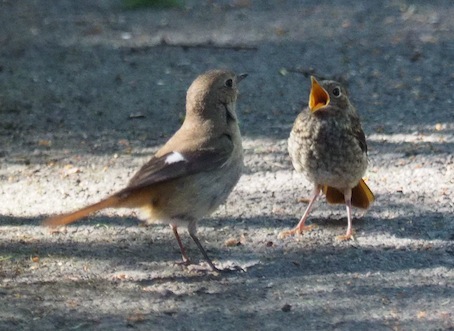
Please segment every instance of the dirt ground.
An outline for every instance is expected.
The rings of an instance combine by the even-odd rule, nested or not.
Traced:
[[[0,10],[0,330],[432,330],[454,330],[454,109],[454,7],[451,0],[415,1],[404,0],[364,1],[258,1],[246,0],[186,1],[183,8],[125,10],[119,0],[88,1],[50,0],[20,1],[2,0]],[[186,90],[196,75],[213,68],[228,68],[250,75],[241,85],[238,108],[244,140],[246,171],[228,201],[215,214],[199,223],[199,237],[218,266],[240,265],[246,271],[220,275],[206,271],[205,263],[187,268],[174,263],[180,259],[178,247],[168,226],[143,227],[132,210],[108,210],[53,234],[39,224],[47,215],[71,210],[93,202],[123,187],[131,176],[181,124]],[[295,225],[306,206],[297,199],[309,196],[311,185],[292,169],[285,144],[294,119],[307,102],[310,84],[309,74],[337,78],[348,84],[352,101],[361,115],[368,142],[370,162],[367,180],[377,199],[368,213],[355,210],[356,241],[340,242],[334,238],[346,231],[345,207],[328,205],[320,199],[310,219],[318,228],[298,238],[277,239],[278,233]],[[194,261],[201,259],[199,252],[183,230],[181,235]]]

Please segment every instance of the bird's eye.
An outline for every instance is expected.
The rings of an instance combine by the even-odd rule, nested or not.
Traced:
[[[335,97],[339,97],[341,94],[340,88],[339,87],[335,87],[332,92]]]
[[[225,86],[231,88],[233,85],[233,80],[231,79],[227,79],[225,82]]]

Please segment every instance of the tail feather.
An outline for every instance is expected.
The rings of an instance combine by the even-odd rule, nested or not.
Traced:
[[[42,224],[49,227],[55,227],[65,225],[72,223],[97,211],[108,208],[117,206],[120,199],[118,196],[114,195],[101,201],[78,210],[73,212],[58,215],[45,219]]]
[[[372,192],[365,182],[361,179],[359,183],[352,189],[352,193],[351,204],[355,207],[364,209],[368,209],[370,205],[375,199],[375,198]],[[329,186],[324,186],[322,190],[326,197],[328,203],[333,204],[341,204],[345,203],[345,199],[343,193],[337,189]]]
[[[375,199],[374,195],[370,189],[365,182],[361,179],[357,186],[355,186],[352,190],[352,205],[356,207],[364,209],[368,209],[370,205]]]
[[[333,204],[344,204],[345,202],[344,194],[339,190],[333,187],[331,187],[327,185],[323,186],[322,190],[326,197],[328,203]]]

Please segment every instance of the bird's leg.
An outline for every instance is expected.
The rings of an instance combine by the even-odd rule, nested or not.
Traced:
[[[190,231],[189,233],[191,237],[194,241],[198,247],[202,254],[204,258],[212,270],[217,272],[221,272],[222,270],[219,269],[215,266],[214,265],[209,257],[206,252],[195,233],[193,233]]]
[[[349,189],[344,190],[344,194],[346,207],[348,224],[347,230],[345,235],[341,235],[336,237],[338,240],[343,241],[351,240],[353,236],[354,232],[352,228],[352,224],[351,209],[352,209],[351,204],[351,199],[352,191],[349,187]]]
[[[191,262],[186,253],[185,249],[183,245],[180,237],[177,230],[177,226],[170,224],[170,225],[175,236],[181,252],[182,256],[183,264],[186,265],[190,265],[191,263]]]
[[[213,271],[221,273],[224,272],[241,271],[245,271],[240,267],[235,266],[233,269],[228,268],[224,269],[220,269],[215,266],[209,257],[199,240],[196,234],[195,228],[192,224],[188,227],[188,231],[191,237],[198,247],[202,254],[204,258],[212,270]]]
[[[313,193],[311,197],[308,205],[302,217],[296,227],[290,230],[284,231],[279,234],[279,238],[283,239],[290,235],[294,235],[296,234],[300,235],[305,231],[309,231],[316,227],[315,223],[307,226],[306,227],[305,222],[309,215],[313,205],[319,195],[321,191],[321,186],[317,185],[315,185]]]

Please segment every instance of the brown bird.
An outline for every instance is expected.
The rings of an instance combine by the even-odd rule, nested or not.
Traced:
[[[305,223],[314,203],[321,192],[325,193],[328,204],[346,203],[348,224],[347,233],[343,236],[337,236],[341,240],[349,240],[353,236],[351,213],[351,206],[367,209],[374,200],[374,196],[362,178],[366,170],[368,163],[366,139],[358,116],[354,107],[350,102],[346,91],[338,82],[327,80],[318,82],[315,78],[311,77],[312,85],[309,100],[309,107],[300,113],[296,119],[288,141],[288,150],[294,167],[297,171],[305,174],[308,180],[314,183],[314,189],[308,205],[301,219],[296,227],[291,230],[281,232],[280,237],[285,237],[289,235],[300,234],[304,231],[311,230],[313,225],[306,226]]]
[[[181,226],[185,226],[208,264],[213,271],[222,271],[215,267],[196,235],[197,221],[215,211],[227,198],[240,178],[243,168],[243,156],[242,141],[236,113],[236,102],[238,93],[237,84],[248,75],[237,75],[230,71],[213,70],[205,73],[196,78],[187,91],[186,104],[186,117],[181,127],[167,142],[132,178],[127,186],[118,192],[96,203],[76,211],[48,218],[43,224],[52,227],[70,224],[97,211],[107,208],[140,208],[146,216],[146,222],[169,224],[177,240],[185,264],[191,264],[177,230]]]

